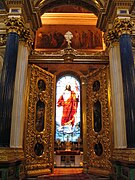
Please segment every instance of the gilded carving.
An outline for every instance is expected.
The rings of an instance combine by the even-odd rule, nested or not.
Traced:
[[[42,173],[50,172],[53,168],[53,148],[54,144],[53,140],[54,132],[54,111],[53,113],[54,105],[54,99],[55,87],[54,89],[55,80],[54,75],[50,74],[49,72],[45,71],[37,66],[33,65],[29,65],[29,83],[28,104],[28,108],[26,124],[25,139],[25,149],[26,167],[27,173],[28,175]],[[36,104],[39,100],[45,103],[45,108],[44,129],[42,132],[38,132],[35,127],[36,117]],[[38,82],[40,79],[44,80],[44,81],[46,85],[45,91],[41,92],[39,88],[38,87]],[[38,142],[38,145],[41,145],[43,151],[40,155],[36,155],[34,147]]]
[[[126,18],[124,19],[116,18],[113,25],[113,28],[108,30],[107,34],[104,37],[105,43],[107,47],[112,43],[117,42],[119,41],[119,37],[123,34],[132,34],[132,29],[134,25],[133,21],[130,21],[132,20]]]
[[[7,37],[7,35],[5,34],[0,34],[0,46],[2,46],[6,45]]]
[[[111,132],[109,114],[108,92],[108,67],[104,67],[104,68],[96,70],[92,72],[87,76],[86,95],[87,102],[86,109],[86,128],[87,126],[86,135],[86,142],[87,146],[86,148],[87,152],[85,155],[85,148],[84,151],[85,161],[87,161],[88,162],[84,162],[88,165],[89,170],[92,167],[97,168],[101,168],[105,170],[106,171],[110,171],[111,169],[110,156],[111,158]],[[102,128],[99,132],[95,132],[94,129],[93,107],[94,104],[98,99],[101,103],[102,121]],[[102,145],[103,149],[103,153],[99,156],[97,156],[94,149],[94,145],[99,143]],[[98,80],[100,83],[100,89],[97,91],[93,91],[93,83]]]
[[[108,59],[108,53],[105,51],[95,52],[91,53],[93,52],[88,53],[90,52],[85,53],[87,52],[81,52],[77,50],[73,49],[68,49],[66,48],[60,51],[53,52],[37,51],[36,50],[32,51],[32,53],[29,61],[32,60],[32,61],[34,60],[35,61],[41,59],[53,60],[57,61],[60,60],[61,62],[63,61],[68,62],[72,62],[76,61],[75,62],[79,61],[80,63],[80,59],[82,59],[86,61],[84,62],[89,61],[93,61],[93,59],[99,61],[107,61]]]
[[[0,161],[13,161],[18,159],[19,160],[24,159],[24,154],[23,149],[19,148],[0,148]]]
[[[20,35],[22,32],[24,27],[24,23],[22,19],[21,18],[17,18],[11,17],[12,18],[8,18],[5,20],[5,24],[7,27],[7,31],[8,33],[13,32],[15,32]]]
[[[107,47],[112,43],[117,42],[118,42],[119,38],[117,33],[114,29],[112,30],[110,29],[107,34],[107,35],[104,36],[105,43]]]
[[[30,29],[25,27],[24,24],[23,20],[21,18],[17,18],[11,17],[13,18],[7,18],[5,21],[5,23],[7,27],[7,31],[8,33],[13,32],[15,32],[19,35],[20,39],[21,40],[25,42],[30,46],[33,44],[33,39],[30,32]],[[3,37],[1,37],[0,42],[3,42]]]
[[[25,27],[24,27],[20,35],[20,39],[24,41],[30,46],[33,44],[33,40],[31,34],[30,33],[30,29]]]
[[[114,149],[112,154],[112,158],[110,159],[118,161],[130,162],[133,162],[134,164],[135,160],[135,149],[122,148],[124,149],[120,148],[122,149]]]
[[[134,25],[133,21],[131,21],[131,20],[126,18],[124,19],[116,18],[114,22],[114,26],[113,24],[115,30],[119,36],[123,34],[131,34],[132,33],[132,29]]]

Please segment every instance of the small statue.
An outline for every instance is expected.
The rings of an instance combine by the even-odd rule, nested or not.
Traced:
[[[73,39],[73,35],[69,30],[68,33],[67,31],[65,35],[64,35],[66,40],[68,44],[68,48],[71,48],[71,44],[70,46],[71,42],[72,37]]]

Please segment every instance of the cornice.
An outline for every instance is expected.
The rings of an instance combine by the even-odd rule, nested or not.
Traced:
[[[109,18],[108,17],[110,13],[111,9],[113,9],[114,11],[115,7],[114,0],[111,0],[107,1],[102,9],[101,9],[98,17],[97,26],[100,30],[105,32],[106,30],[107,23]]]
[[[105,32],[106,30],[107,32],[108,27],[110,22],[113,22],[115,18],[119,16],[117,13],[118,9],[126,9],[130,10],[131,7],[133,2],[130,0],[108,0],[104,7],[100,12],[98,17],[97,26],[100,29]]]
[[[21,8],[21,14],[18,14],[24,19],[25,23],[29,23],[29,24],[31,27],[32,31],[36,31],[41,25],[41,21],[39,12],[38,8],[35,8],[33,1],[29,0],[6,0],[5,2],[7,6],[9,9],[12,8]],[[9,15],[13,16],[17,16],[17,14],[9,13]]]
[[[28,0],[24,0],[25,4],[24,2],[24,9],[28,23],[29,22],[31,21],[32,28],[35,32],[39,27],[41,27],[42,24],[41,21],[39,10],[37,7],[36,9],[33,2],[29,0],[28,2]]]
[[[65,48],[65,49],[53,52],[46,52],[36,51],[34,50],[29,57],[29,62],[32,63],[38,62],[43,63],[83,63],[81,62],[86,63],[108,63],[109,57],[106,51],[92,52],[88,53],[84,52],[80,52],[72,48]]]
[[[5,4],[6,4],[8,8],[13,7],[19,7],[17,6],[22,7],[24,4],[24,0],[5,0]]]

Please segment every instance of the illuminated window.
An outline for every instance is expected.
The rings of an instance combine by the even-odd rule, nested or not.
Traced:
[[[57,81],[56,90],[56,123],[55,140],[58,140],[58,138],[61,142],[66,141],[67,141],[67,139],[72,142],[77,142],[77,139],[80,138],[81,121],[80,114],[80,82],[74,76],[66,75],[67,76],[63,76]]]

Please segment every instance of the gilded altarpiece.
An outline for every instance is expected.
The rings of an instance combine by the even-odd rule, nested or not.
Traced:
[[[87,170],[88,172],[92,172],[101,173],[100,171],[105,174],[109,174],[111,170],[111,164],[110,160],[111,156],[111,140],[112,142],[111,136],[112,134],[109,109],[110,109],[110,91],[109,72],[108,74],[109,69],[106,65],[105,67],[93,71],[89,73],[85,80],[86,84],[86,100],[87,98],[86,107],[86,129],[84,133],[86,134],[85,140],[84,155],[84,167],[88,169]]]
[[[35,65],[29,65],[29,67],[28,71],[29,71],[28,83],[29,91],[28,89],[27,114],[25,128],[24,149],[25,147],[24,153],[25,151],[25,165],[27,176],[46,174],[53,172],[53,164],[54,136],[54,119],[55,87],[55,76],[48,72],[42,69]]]

